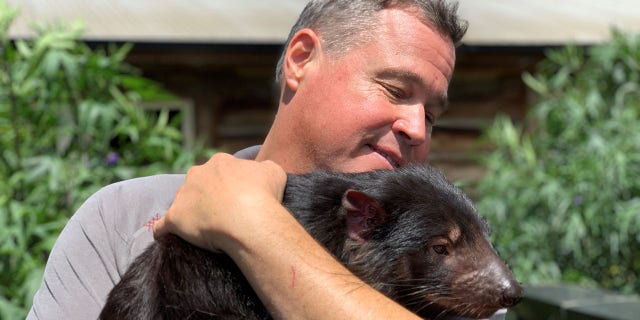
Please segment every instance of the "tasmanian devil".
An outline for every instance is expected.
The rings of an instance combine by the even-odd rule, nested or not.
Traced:
[[[357,276],[375,288],[419,315],[433,319],[452,315],[477,318],[488,317],[499,309],[513,306],[520,300],[523,291],[509,269],[497,255],[488,240],[489,226],[477,213],[471,201],[436,170],[428,166],[416,166],[394,170],[383,170],[354,174],[316,172],[304,175],[289,175],[283,203],[309,232]],[[171,234],[159,239],[137,258],[110,294],[100,319],[269,319],[269,314],[240,271],[228,256],[199,249]]]

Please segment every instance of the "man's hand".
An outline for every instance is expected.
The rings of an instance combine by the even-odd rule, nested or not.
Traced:
[[[280,166],[270,161],[260,162],[238,159],[228,154],[217,153],[205,164],[193,167],[188,171],[184,185],[180,188],[173,203],[166,213],[154,226],[154,234],[156,238],[167,233],[174,233],[192,244],[211,251],[221,250],[226,252],[243,243],[240,239],[251,235],[256,228],[260,228],[264,217],[260,213],[270,206],[280,206],[286,182],[286,174]]]

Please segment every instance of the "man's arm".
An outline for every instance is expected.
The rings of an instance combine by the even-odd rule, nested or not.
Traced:
[[[178,192],[175,200],[163,219],[158,220],[154,227],[156,236],[169,232],[175,233],[192,243],[209,250],[222,250],[234,259],[272,314],[279,318],[332,319],[354,319],[358,318],[375,319],[412,319],[417,317],[358,279],[336,260],[304,230],[280,203],[286,181],[286,175],[282,169],[272,162],[259,162],[235,159],[229,155],[219,153],[203,166],[194,167],[188,172],[185,183]]]

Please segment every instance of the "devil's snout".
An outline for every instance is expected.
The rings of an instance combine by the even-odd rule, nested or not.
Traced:
[[[503,289],[501,294],[500,303],[502,307],[507,308],[514,306],[521,300],[524,292],[523,288],[515,281],[508,281],[507,285]]]

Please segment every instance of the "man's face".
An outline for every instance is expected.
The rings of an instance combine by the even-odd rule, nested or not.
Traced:
[[[406,11],[391,9],[379,12],[381,27],[374,40],[356,47],[337,59],[321,51],[318,67],[302,82],[296,94],[304,107],[297,132],[302,134],[294,138],[305,146],[301,163],[312,165],[306,169],[320,168],[345,172],[356,172],[377,169],[390,169],[410,164],[425,162],[429,151],[432,123],[444,112],[448,84],[454,68],[455,53],[453,43]]]

